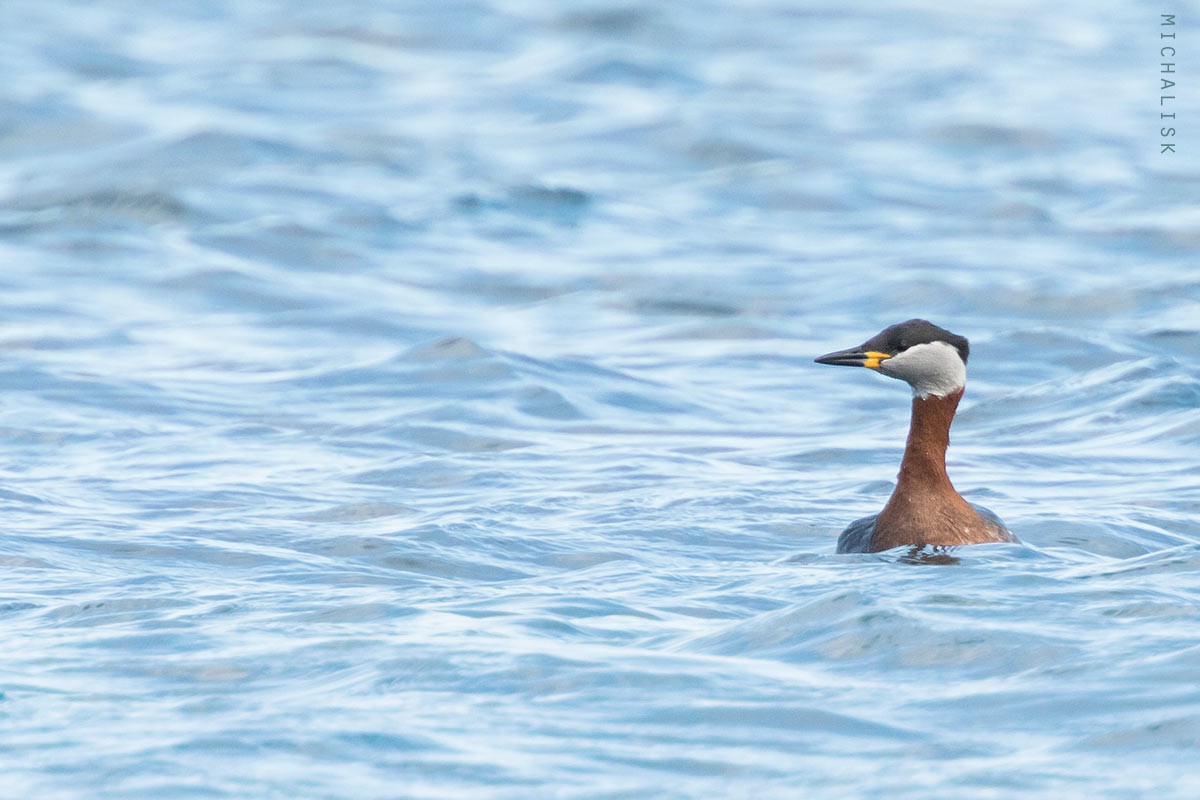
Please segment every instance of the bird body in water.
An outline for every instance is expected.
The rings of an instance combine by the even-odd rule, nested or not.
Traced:
[[[900,546],[952,546],[992,542],[1014,542],[1019,541],[993,512],[964,500],[953,487],[946,470],[945,455],[949,440],[949,430],[965,387],[968,340],[924,320],[915,319],[889,327],[857,347],[826,354],[816,359],[819,364],[864,367],[908,382],[913,392],[910,430],[895,489],[881,512],[854,522],[838,537],[838,553],[876,552]]]

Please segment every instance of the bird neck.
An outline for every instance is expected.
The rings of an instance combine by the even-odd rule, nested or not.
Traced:
[[[944,396],[931,395],[926,397],[913,396],[910,429],[898,479],[898,484],[950,484],[945,465],[945,455],[949,442],[949,431],[964,390],[959,388]]]

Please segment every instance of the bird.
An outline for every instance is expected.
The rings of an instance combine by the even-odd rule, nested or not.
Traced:
[[[814,359],[818,364],[865,368],[908,383],[913,392],[910,428],[895,488],[883,509],[877,514],[854,521],[838,536],[837,553],[873,553],[902,546],[942,548],[992,542],[1020,542],[994,512],[965,500],[952,485],[946,470],[945,458],[951,424],[965,388],[969,340],[923,319],[913,319],[889,326],[859,346],[822,355]]]

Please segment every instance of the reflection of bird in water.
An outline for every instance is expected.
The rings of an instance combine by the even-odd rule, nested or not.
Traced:
[[[909,434],[895,489],[881,512],[854,522],[838,537],[838,553],[875,552],[899,546],[950,546],[991,542],[1014,542],[1019,541],[993,512],[967,502],[954,488],[946,472],[945,459],[951,423],[964,390],[969,349],[967,340],[924,320],[915,319],[886,328],[860,346],[819,356],[815,362],[823,364],[864,367],[907,382],[913,389],[912,414]]]

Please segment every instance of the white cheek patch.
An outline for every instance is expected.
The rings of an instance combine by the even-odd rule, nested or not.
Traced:
[[[944,341],[916,345],[880,363],[879,370],[886,375],[906,381],[912,387],[914,395],[923,398],[931,395],[943,397],[966,385],[966,368],[956,348]]]

